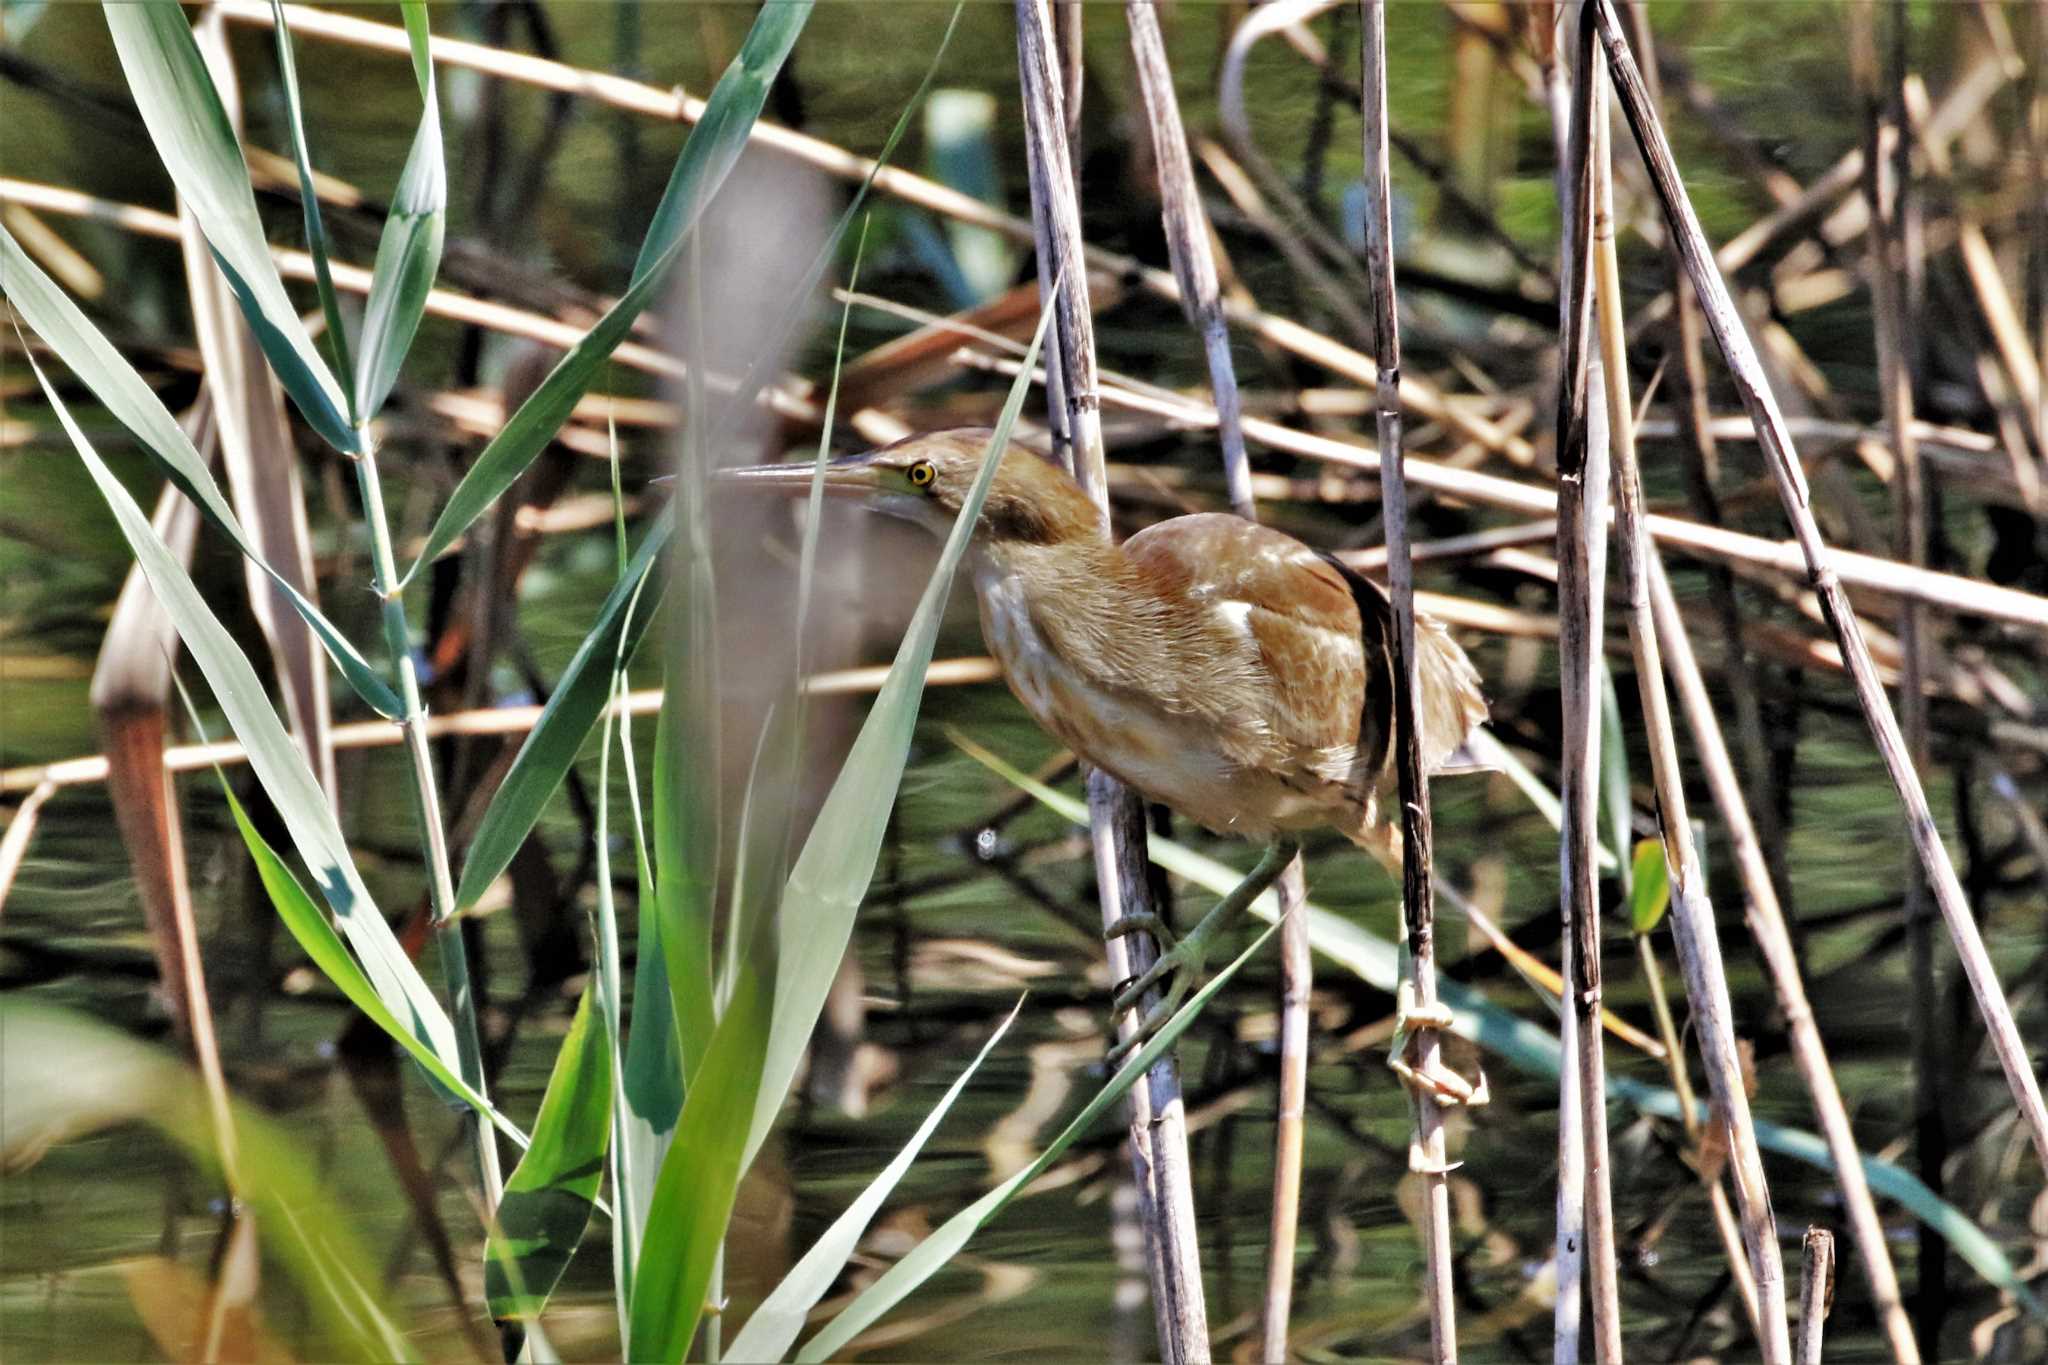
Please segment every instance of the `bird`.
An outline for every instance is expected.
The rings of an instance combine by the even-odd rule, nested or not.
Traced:
[[[1257,867],[1190,930],[1176,938],[1155,915],[1124,916],[1105,935],[1150,931],[1163,948],[1155,964],[1114,992],[1112,1015],[1134,1009],[1155,985],[1168,989],[1119,1049],[1127,1054],[1176,1010],[1220,935],[1280,874],[1308,831],[1333,828],[1392,868],[1399,867],[1400,837],[1386,819],[1381,797],[1394,768],[1393,613],[1386,591],[1328,554],[1280,531],[1224,512],[1193,513],[1154,523],[1117,544],[1101,532],[1095,503],[1062,466],[1012,442],[1003,450],[966,554],[985,641],[1013,695],[1042,728],[1086,762],[1215,833],[1265,845]],[[823,465],[822,492],[948,535],[995,440],[989,429],[959,428],[919,434]],[[1442,771],[1488,714],[1478,671],[1441,623],[1417,614],[1418,720],[1424,770]],[[812,488],[813,463],[729,468],[721,483],[803,497]],[[1456,1100],[1454,1076],[1426,1084]],[[1449,1019],[1409,1017],[1407,1022],[1446,1026]]]

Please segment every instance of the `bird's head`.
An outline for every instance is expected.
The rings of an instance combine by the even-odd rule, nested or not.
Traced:
[[[976,479],[992,434],[988,429],[962,428],[918,435],[869,452],[833,460],[825,466],[823,490],[827,496],[856,501],[875,511],[915,522],[944,537],[950,530]],[[1095,506],[1067,473],[1037,454],[1013,442],[1004,455],[981,512],[975,535],[982,542],[1053,544],[1071,537],[1096,535]],[[721,480],[735,486],[801,497],[809,495],[814,466],[807,462],[737,468],[725,472]]]

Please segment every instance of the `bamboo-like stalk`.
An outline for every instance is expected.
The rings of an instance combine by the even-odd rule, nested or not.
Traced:
[[[1868,207],[1868,254],[1882,407],[1893,464],[1894,554],[1907,564],[1925,565],[1927,549],[1926,505],[1919,446],[1913,428],[1912,374],[1907,359],[1911,329],[1904,280],[1904,239],[1899,211],[1906,190],[1901,178],[1911,165],[1910,140],[1903,137],[1904,91],[1898,88],[1888,101],[1880,75],[1872,0],[1857,0],[1849,6],[1852,71],[1864,111],[1865,135],[1863,188]],[[1942,1044],[1942,995],[1934,959],[1932,911],[1927,882],[1910,852],[1901,871],[1905,881],[1903,914],[1908,944],[1916,1158],[1923,1180],[1937,1193],[1943,1188],[1944,1120],[1939,1108],[1946,1051]],[[1919,604],[1903,599],[1898,605],[1898,643],[1900,651],[1899,724],[1909,760],[1916,769],[1928,764],[1930,753]],[[1935,1306],[1948,1246],[1938,1230],[1923,1225],[1917,1231],[1916,1298],[1924,1335],[1930,1331],[1924,1315]],[[1888,157],[1881,151],[1889,137],[1896,152]],[[1807,1343],[1808,1323],[1801,1321],[1802,1351]],[[1818,1322],[1811,1325],[1817,1350]],[[1894,16],[1903,31],[1905,16]]]
[[[1588,0],[1626,115],[1713,332],[1752,419],[1806,561],[1810,586],[1820,598],[1884,765],[1906,811],[1909,830],[2038,1158],[2048,1168],[2048,1108],[1971,910],[1945,848],[1856,617],[1809,508],[1806,481],[1782,417],[1687,196],[1669,146],[1611,7],[1611,0]]]
[[[1735,1196],[1755,1287],[1758,1342],[1765,1362],[1787,1362],[1790,1356],[1784,1276],[1767,1186],[1750,1116],[1717,934],[1691,827],[1650,604],[1646,561],[1651,552],[1643,525],[1643,499],[1634,446],[1618,256],[1614,235],[1612,177],[1605,81],[1595,78],[1591,106],[1592,242],[1596,305],[1608,418],[1620,558],[1628,605],[1628,623],[1657,796],[1657,811],[1671,885],[1670,922],[1716,1113],[1727,1132]]]
[[[1051,15],[1046,0],[1016,0],[1017,40],[1035,223],[1040,237],[1040,281],[1054,280],[1059,364],[1046,366],[1059,380],[1076,477],[1096,502],[1103,535],[1111,534],[1099,405],[1099,388],[1078,205]],[[1147,1248],[1161,1358],[1176,1365],[1210,1360],[1206,1308],[1200,1276],[1185,1110],[1176,1058],[1168,1052],[1131,1093],[1130,1147]],[[1087,778],[1101,910],[1105,931],[1124,917],[1153,911],[1142,800],[1107,773],[1096,771]],[[1124,980],[1147,969],[1158,953],[1150,935],[1128,934],[1108,941],[1113,976]],[[1149,1000],[1118,1023],[1121,1036],[1128,1038],[1141,1026]]]
[[[1821,1365],[1824,1322],[1832,1306],[1834,1283],[1834,1234],[1818,1227],[1809,1227],[1803,1242],[1801,1310],[1798,1340],[1797,1365]]]
[[[1677,683],[1689,733],[1728,838],[1744,888],[1745,915],[1788,1027],[1793,1058],[1812,1099],[1817,1123],[1829,1152],[1849,1224],[1869,1279],[1874,1307],[1895,1360],[1916,1363],[1920,1358],[1905,1314],[1884,1231],[1863,1171],[1861,1155],[1802,981],[1787,926],[1707,687],[1660,559],[1652,554],[1646,563],[1659,644],[1670,675]]]
[[[1233,511],[1248,520],[1258,520],[1241,422],[1241,409],[1209,223],[1200,200],[1157,9],[1149,0],[1126,0],[1127,25],[1154,154],[1169,253],[1184,311],[1202,339],[1210,377],[1227,492]],[[1265,1299],[1261,1319],[1261,1356],[1270,1362],[1286,1358],[1297,1245],[1304,1136],[1313,967],[1306,916],[1289,912],[1305,904],[1305,873],[1298,853],[1277,882],[1283,913],[1279,935],[1279,1073],[1276,1094],[1274,1156]]]
[[[1603,1038],[1600,1024],[1602,977],[1597,858],[1600,757],[1597,669],[1603,636],[1608,456],[1605,440],[1589,437],[1591,350],[1588,343],[1593,290],[1589,279],[1591,219],[1590,186],[1593,92],[1602,75],[1592,56],[1592,13],[1582,6],[1573,52],[1565,175],[1572,190],[1561,276],[1561,366],[1557,421],[1560,670],[1563,699],[1563,802],[1561,914],[1572,946],[1566,1008],[1574,1014],[1578,1053],[1577,1098],[1585,1167],[1584,1253],[1590,1286],[1595,1356],[1603,1365],[1623,1358],[1606,1121]]]
[[[426,721],[374,450],[365,431],[359,434],[364,451],[352,456],[369,537],[374,591],[379,600],[386,644],[397,670],[414,813],[429,877],[429,898],[439,957],[457,1043],[459,1075],[480,1096],[488,1096],[481,1052],[477,1002],[471,987],[466,950],[456,909],[448,848],[431,754],[427,746]],[[494,1131],[487,1120],[472,1112],[464,1120],[473,1144],[481,1186],[484,1223],[493,1223],[503,1190],[503,1179]]]
[[[1686,466],[1687,497],[1694,520],[1717,527],[1723,523],[1718,493],[1719,455],[1712,418],[1704,351],[1704,332],[1698,301],[1684,283],[1684,268],[1674,243],[1665,239],[1666,290],[1673,303],[1670,338],[1677,353],[1678,395],[1673,405],[1690,459]],[[1730,573],[1721,565],[1710,565],[1707,576],[1709,594],[1719,622],[1722,646],[1731,662],[1723,677],[1735,711],[1750,805],[1760,825],[1775,884],[1781,896],[1789,893],[1790,882],[1775,800],[1771,799],[1772,775],[1757,684]],[[1634,39],[1651,99],[1662,109],[1663,100],[1647,3],[1635,0],[1629,7]]]
[[[1403,460],[1400,347],[1391,225],[1384,0],[1364,0],[1361,30],[1367,254],[1379,364],[1376,411],[1378,436],[1383,459],[1382,491],[1394,633],[1394,712],[1403,842],[1403,919],[1417,1020],[1412,1023],[1416,1073],[1425,1080],[1442,1068],[1440,1033],[1425,1017],[1439,1007],[1435,962],[1432,826],[1428,775],[1422,760],[1418,705],[1420,679]],[[1416,1125],[1409,1165],[1423,1185],[1422,1226],[1425,1255],[1425,1297],[1434,1362],[1447,1363],[1457,1359],[1446,1140],[1441,1104],[1425,1083],[1409,1085]],[[1597,1036],[1600,1027],[1597,1012],[1591,1027]]]
[[[1653,1014],[1664,1049],[1668,1075],[1680,1107],[1680,1119],[1691,1151],[1696,1157],[1701,1148],[1703,1129],[1680,1037],[1662,983],[1661,971],[1648,933],[1636,933],[1635,942],[1650,992]],[[1756,1279],[1743,1246],[1742,1231],[1716,1169],[1701,1168],[1699,1174],[1732,1277],[1757,1340],[1765,1338]]]

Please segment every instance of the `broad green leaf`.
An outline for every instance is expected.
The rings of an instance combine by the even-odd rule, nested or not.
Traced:
[[[639,614],[639,623],[628,636],[632,605],[674,526],[672,511],[665,510],[646,534],[626,572],[602,604],[592,628],[578,648],[480,822],[466,858],[456,896],[458,907],[472,907],[503,871],[529,833],[605,708],[615,659],[631,655],[647,616]],[[647,586],[657,600],[662,587],[658,577]]]
[[[685,143],[643,243],[633,278],[625,293],[569,351],[481,453],[430,530],[419,559],[405,577],[407,582],[448,547],[508,488],[557,433],[600,370],[654,296],[699,215],[739,158],[774,80],[809,16],[813,0],[787,0],[761,8],[745,42],[708,97],[704,114]]]
[[[978,475],[964,502],[890,669],[792,869],[776,919],[781,940],[774,1018],[746,1151],[749,1162],[766,1136],[788,1091],[851,937],[855,916],[872,877],[912,737],[927,671],[955,571],[962,559],[1021,407],[1051,315],[1052,291],[993,432]]]
[[[694,654],[679,658],[671,647],[664,652],[664,695],[656,726],[652,808],[656,899],[642,910],[642,942],[659,944],[664,958],[660,971],[670,993],[681,1078],[686,1082],[699,1065],[715,1024],[713,931],[722,831],[715,803],[718,735],[711,681],[690,665]],[[642,951],[641,970],[647,970],[647,952]],[[685,697],[695,698],[699,704],[684,705]]]
[[[951,581],[1008,444],[1052,310],[1045,310],[968,495],[878,696],[824,802],[787,882],[778,913],[754,926],[760,943],[749,946],[698,1072],[690,1080],[674,1140],[663,1162],[633,1290],[631,1345],[636,1358],[680,1359],[696,1332],[739,1182],[782,1104],[851,935],[854,916],[872,877],[908,751],[923,685]]]
[[[379,412],[394,385],[423,314],[441,261],[447,205],[447,184],[434,68],[430,58],[427,8],[422,0],[401,0],[416,78],[424,108],[381,235],[365,311],[360,361],[353,379],[352,403],[360,422],[368,423]]]
[[[325,326],[325,334],[336,375],[349,375],[353,369],[345,322],[331,276],[328,244],[306,136],[295,59],[283,0],[271,0],[272,24],[288,126],[297,173],[308,250],[312,263]],[[345,392],[351,424],[358,420],[358,410],[351,392]]]
[[[774,994],[773,935],[764,931],[746,950],[746,963],[736,975],[734,994],[720,1018],[697,1072],[691,1077],[677,1126],[656,1180],[635,1277],[630,1312],[629,1352],[634,1360],[681,1361],[696,1334],[745,1167],[745,1116],[752,1111],[762,1080],[762,1064]]]
[[[219,265],[275,373],[309,423],[339,451],[360,450],[340,388],[319,355],[281,281],[261,224],[240,146],[177,0],[105,0],[102,8],[124,72],[147,131],[180,194],[190,204]]]
[[[127,539],[153,589],[209,683],[252,767],[353,948],[378,998],[403,1025],[403,1029],[445,1066],[458,1057],[451,1023],[378,910],[361,879],[324,792],[269,702],[261,680],[123,485],[106,468],[29,351],[29,362],[48,400]]]
[[[811,1310],[833,1288],[870,1223],[964,1089],[1014,1021],[1023,1002],[1022,998],[948,1089],[898,1154],[819,1238],[758,1307],[727,1352],[734,1361],[780,1361],[804,1328]]]
[[[2048,1314],[2002,1250],[1966,1215],[1934,1194],[1923,1182],[1894,1164],[1866,1154],[1861,1161],[1870,1187],[1940,1232],[1950,1244],[1988,1283],[2020,1301],[2039,1318]],[[1476,990],[1446,977],[1439,982],[1440,997],[1454,1011],[1453,1031],[1527,1074],[1555,1080],[1562,1050],[1555,1035],[1501,1007]],[[1341,916],[1305,903],[1312,948],[1378,990],[1392,992],[1396,982],[1396,946]],[[1173,841],[1155,836],[1147,841],[1150,859],[1162,868],[1221,896],[1238,884],[1242,873]],[[1069,822],[1086,824],[1088,816],[1085,804],[1020,772],[993,755],[955,738],[964,750]],[[1756,1134],[1759,1145],[1828,1172],[1835,1169],[1824,1140],[1809,1132],[1757,1120]],[[1672,1091],[1610,1072],[1607,1083],[1611,1095],[1642,1113],[1678,1119],[1680,1102]],[[1270,922],[1278,919],[1278,897],[1270,890],[1250,906],[1251,912]],[[1695,1106],[1702,1121],[1709,1117],[1704,1100]]]
[[[1638,935],[1651,933],[1666,915],[1670,901],[1669,872],[1661,839],[1650,838],[1639,841],[1634,848],[1629,900],[1632,929]]]
[[[219,1170],[220,1154],[216,1131],[191,1069],[171,1056],[88,1017],[16,998],[0,996],[0,1075],[6,1078],[6,1103],[0,1106],[0,1163],[19,1170],[53,1143],[138,1119],[158,1127],[203,1167]],[[319,1356],[381,1362],[419,1359],[406,1334],[387,1314],[383,1277],[355,1231],[362,1220],[328,1194],[328,1182],[307,1157],[303,1144],[247,1105],[233,1104],[236,1185],[260,1228],[267,1250],[298,1284],[325,1340]]]
[[[317,905],[250,820],[225,777],[216,769],[230,812],[275,910],[309,959],[352,1004],[407,1051],[447,1092],[483,1115],[518,1146],[528,1146],[528,1137],[464,1082],[459,1075],[392,1014]]]
[[[613,1100],[612,1044],[602,1010],[593,1009],[595,977],[587,985],[557,1057],[533,1129],[531,1144],[507,1183],[486,1248],[485,1291],[492,1315],[499,1319],[531,1319],[539,1315],[587,1228],[603,1175]]]
[[[257,552],[185,431],[131,365],[107,341],[62,290],[25,253],[10,233],[0,226],[0,289],[34,330],[140,442],[166,475],[243,555],[261,568],[313,631],[352,689],[378,713],[394,719],[403,712],[401,700],[325,616]]]
[[[975,1232],[999,1214],[1018,1193],[1041,1175],[1171,1049],[1216,994],[1267,943],[1277,928],[1277,920],[1187,1001],[1112,1077],[1033,1161],[934,1231],[859,1295],[797,1353],[797,1361],[822,1361],[839,1354],[849,1341],[953,1260]]]

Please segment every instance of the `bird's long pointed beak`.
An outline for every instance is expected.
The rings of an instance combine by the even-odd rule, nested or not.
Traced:
[[[816,468],[811,461],[739,467],[722,471],[715,477],[719,485],[799,497],[808,496]],[[873,493],[880,487],[877,467],[859,457],[829,462],[823,470],[823,491],[828,497],[861,498]]]

